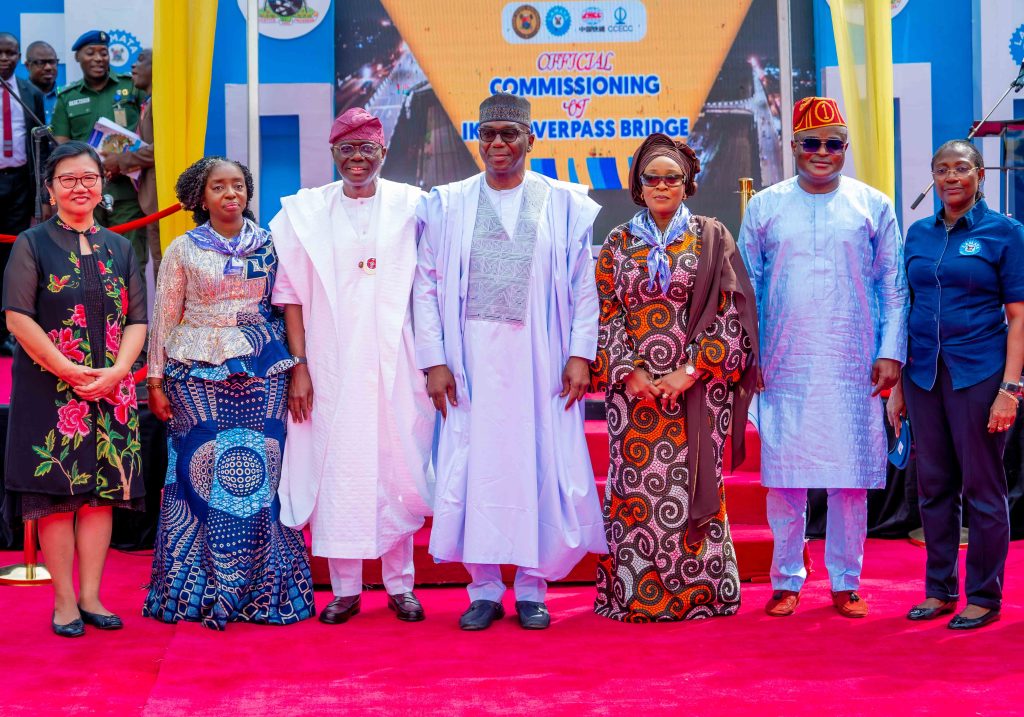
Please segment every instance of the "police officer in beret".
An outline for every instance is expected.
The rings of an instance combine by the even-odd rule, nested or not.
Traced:
[[[52,120],[52,132],[61,143],[71,140],[87,141],[97,120],[103,116],[134,132],[137,127],[142,99],[129,74],[119,74],[111,71],[109,56],[109,34],[100,30],[91,30],[81,35],[72,46],[75,59],[82,69],[83,79],[69,85],[59,92]],[[95,213],[97,223],[108,227],[125,223],[143,216],[136,191],[130,179],[120,173],[116,158],[106,158],[104,165],[109,181],[105,184],[104,193],[113,199],[112,207],[98,206]],[[121,233],[132,242],[142,272],[148,259],[145,228]]]

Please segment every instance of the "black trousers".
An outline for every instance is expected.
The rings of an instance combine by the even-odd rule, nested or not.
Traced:
[[[11,169],[0,169],[0,234],[16,235],[29,228],[34,210],[34,179],[27,164],[22,167]],[[2,297],[3,275],[11,250],[11,244],[0,242],[0,297]],[[6,324],[0,315],[0,340],[7,335]]]
[[[957,571],[962,502],[966,500],[969,528],[965,589],[968,603],[991,609],[1000,608],[1010,534],[1007,483],[1003,462],[1006,433],[989,433],[987,429],[990,408],[998,392],[1003,370],[970,387],[954,391],[948,370],[940,358],[935,386],[928,392],[906,378],[903,385],[916,449],[919,501],[927,549],[926,596],[945,601],[957,600],[959,596]]]

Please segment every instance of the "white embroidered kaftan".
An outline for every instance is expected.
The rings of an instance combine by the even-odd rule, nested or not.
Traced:
[[[495,207],[481,207],[483,175],[434,189],[420,205],[419,215],[424,224],[414,291],[417,362],[421,369],[447,363],[457,381],[458,407],[450,406],[441,428],[437,456],[437,488],[430,551],[437,560],[530,567],[548,580],[563,578],[587,552],[606,552],[601,512],[584,434],[582,402],[565,411],[561,375],[570,355],[592,360],[596,351],[599,312],[591,252],[592,225],[600,207],[586,196],[586,189],[528,172],[513,237],[507,236]]]

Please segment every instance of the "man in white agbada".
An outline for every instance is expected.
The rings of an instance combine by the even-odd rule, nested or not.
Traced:
[[[272,301],[284,307],[289,347],[301,363],[292,370],[289,398],[290,417],[279,491],[283,522],[291,527],[311,526],[313,555],[327,557],[335,599],[319,614],[322,623],[341,624],[359,612],[363,559],[381,558],[388,605],[402,621],[420,621],[425,615],[414,593],[413,536],[429,513],[431,474],[430,458],[436,413],[425,392],[423,375],[415,366],[410,297],[416,262],[416,207],[423,194],[418,188],[377,178],[386,152],[381,122],[361,108],[349,109],[335,120],[329,139],[341,181],[283,198],[281,211],[270,223],[280,263]]]
[[[472,579],[468,589],[471,605],[459,621],[464,630],[482,630],[503,615],[501,564],[518,566],[514,583],[518,621],[525,629],[546,629],[551,619],[544,602],[548,580],[562,579],[587,552],[606,552],[601,512],[583,429],[583,398],[589,382],[589,364],[596,352],[599,312],[591,251],[592,225],[600,207],[587,197],[586,187],[556,181],[525,170],[526,155],[533,147],[528,100],[500,93],[480,105],[479,150],[486,173],[433,190],[418,209],[423,226],[414,291],[417,366],[428,371],[427,390],[443,418],[437,454],[437,487],[429,552],[440,561],[463,561]]]
[[[792,146],[799,175],[763,190],[748,205],[738,242],[756,292],[759,315],[763,388],[758,400],[762,453],[762,482],[768,488],[767,513],[775,541],[771,577],[774,592],[765,609],[770,616],[790,616],[796,609],[806,574],[803,557],[808,488],[827,488],[826,564],[835,608],[844,617],[866,617],[869,604],[858,594],[867,524],[867,489],[885,487],[886,445],[880,392],[896,384],[905,358],[908,291],[903,265],[902,240],[891,201],[882,193],[858,181],[841,175],[848,143],[847,127],[833,99],[812,97],[801,100],[794,109]]]

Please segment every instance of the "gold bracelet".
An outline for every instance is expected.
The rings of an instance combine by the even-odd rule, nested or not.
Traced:
[[[998,392],[1014,400],[1018,405],[1020,402],[1020,398],[1009,391],[1005,389],[1001,388],[997,390]]]

